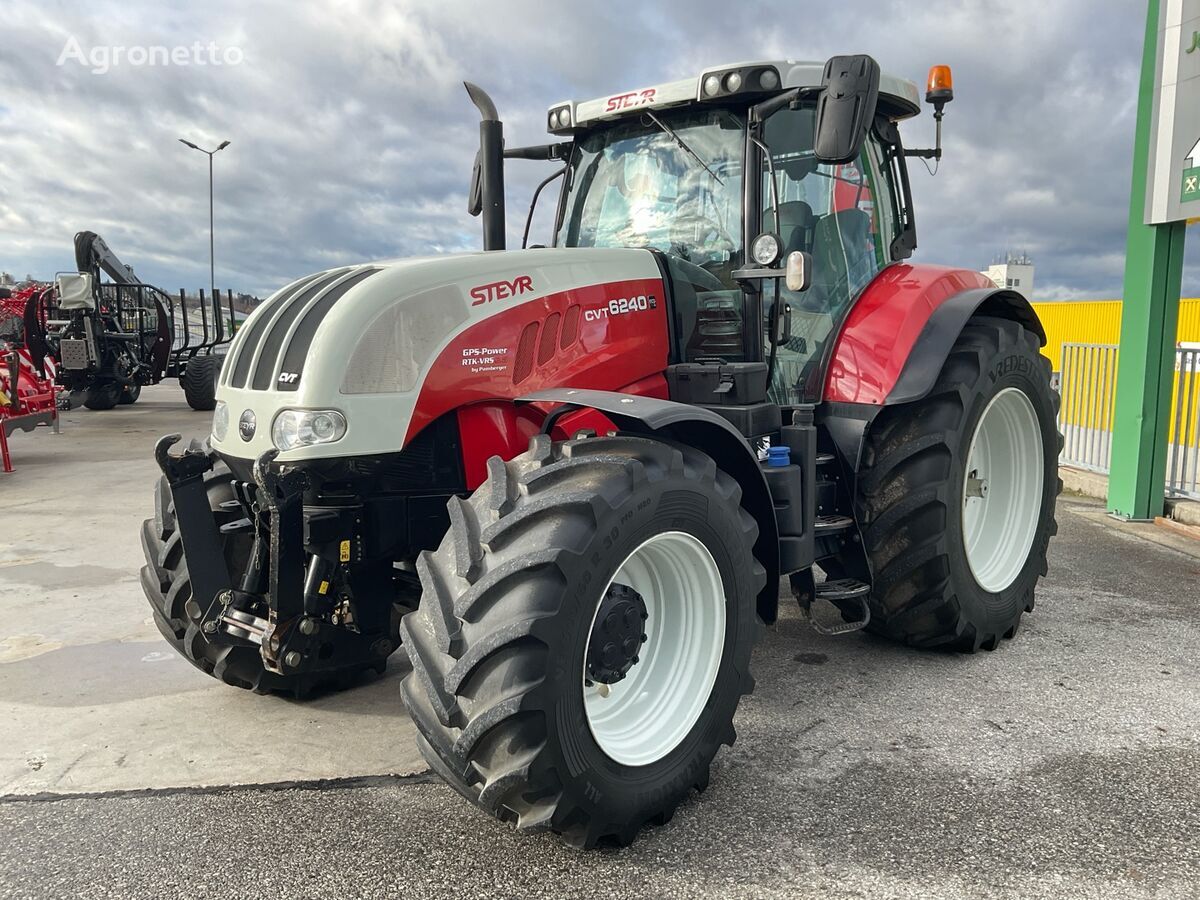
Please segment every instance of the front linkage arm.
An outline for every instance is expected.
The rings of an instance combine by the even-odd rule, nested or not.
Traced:
[[[155,458],[169,485],[190,575],[192,596],[188,603],[197,605],[198,612],[192,617],[206,624],[219,609],[232,584],[218,527],[210,507],[204,475],[212,469],[215,460],[212,451],[193,441],[180,456],[171,455],[169,449],[181,440],[181,435],[177,433],[163,436],[154,447]]]

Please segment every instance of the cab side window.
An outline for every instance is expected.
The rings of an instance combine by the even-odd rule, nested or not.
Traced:
[[[857,160],[837,166],[818,162],[812,152],[815,112],[811,106],[777,112],[765,123],[764,139],[771,152],[779,214],[779,230],[785,253],[800,250],[812,253],[812,285],[806,293],[791,293],[780,283],[779,299],[790,309],[791,340],[776,349],[776,364],[770,399],[782,405],[808,401],[819,395],[820,385],[815,383],[825,345],[855,298],[889,261],[896,224],[890,180],[885,179],[882,152],[873,134]],[[763,229],[775,230],[771,200],[770,171],[764,165],[762,193]],[[773,288],[768,288],[767,302],[774,300]]]

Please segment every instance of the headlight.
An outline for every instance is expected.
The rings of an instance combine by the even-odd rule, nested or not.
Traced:
[[[558,125],[562,128],[569,127],[571,124],[571,112],[569,108],[563,108],[558,114]]]
[[[742,77],[739,73],[735,72],[726,76],[725,86],[729,92],[737,92],[740,88],[742,84]]]
[[[703,84],[703,91],[706,96],[715,96],[719,93],[721,86],[721,80],[716,74],[705,77]]]
[[[279,450],[284,452],[301,447],[335,442],[345,435],[347,428],[346,419],[341,412],[334,410],[310,410],[284,409],[275,417],[272,428],[272,441]]]
[[[223,441],[228,433],[229,419],[229,410],[227,404],[222,401],[217,401],[214,409],[212,429],[212,434],[214,439],[219,442]]]
[[[779,258],[782,249],[779,238],[772,233],[766,232],[757,236],[751,244],[751,257],[761,266],[768,267],[775,263]]]

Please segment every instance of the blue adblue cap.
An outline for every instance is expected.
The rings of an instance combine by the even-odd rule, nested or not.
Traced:
[[[790,452],[788,446],[772,446],[768,448],[768,465],[775,467],[782,467],[790,464]]]

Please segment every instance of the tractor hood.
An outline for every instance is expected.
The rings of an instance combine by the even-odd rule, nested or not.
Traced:
[[[284,450],[279,459],[290,461],[398,452],[419,426],[413,416],[432,367],[447,369],[451,352],[456,370],[439,372],[438,384],[482,384],[476,373],[489,371],[489,398],[494,398],[498,375],[514,367],[517,347],[501,325],[515,318],[511,311],[531,305],[546,309],[565,296],[596,294],[588,288],[644,285],[662,277],[652,253],[636,249],[545,249],[498,251],[386,261],[327,270],[295,281],[266,299],[239,329],[219,375],[212,445],[225,456],[253,459],[276,447],[272,428],[283,411],[333,410],[345,420],[345,433],[335,440]],[[513,398],[525,392],[515,375],[504,380]],[[471,355],[490,362],[483,368],[467,361]],[[467,336],[471,345],[451,348]],[[296,414],[289,412],[283,421],[294,421]],[[474,399],[467,389],[463,400]]]

